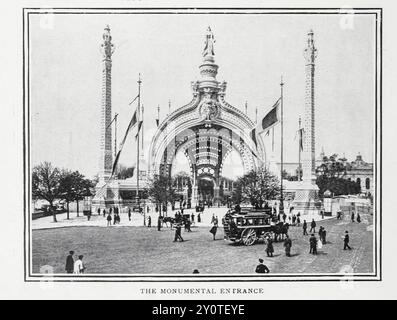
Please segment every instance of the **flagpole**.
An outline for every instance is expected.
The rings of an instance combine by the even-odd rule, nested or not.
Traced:
[[[140,149],[140,145],[139,132],[138,130],[137,149],[136,169],[137,177],[137,188],[136,199],[138,207],[138,211],[140,212],[140,206],[139,187],[139,161],[140,155],[139,157]],[[141,89],[141,85],[142,81],[141,80],[141,76],[139,72],[139,78],[137,82],[138,84],[138,107],[137,105],[138,113],[137,111],[138,119],[138,129],[139,131],[140,115],[140,100],[141,96],[140,93]],[[144,226],[145,224],[145,218],[144,220]]]
[[[299,130],[298,149],[299,150],[298,155],[298,181],[301,181],[301,146],[302,140],[300,139],[303,139],[301,129],[301,117],[299,117]]]
[[[115,119],[115,131],[114,146],[114,154],[116,158],[117,154],[117,119],[118,113],[116,113],[115,116],[114,121]]]
[[[142,120],[141,118],[142,124],[142,132],[141,149],[143,153],[144,143],[144,121],[143,123],[144,119],[144,106],[142,103],[142,109],[141,107],[142,115]]]
[[[159,119],[160,111],[160,106],[158,103],[157,112],[157,126],[158,128],[160,121],[159,123],[160,117]]]
[[[283,195],[283,87],[284,85],[282,75],[281,77],[280,87],[281,93],[281,119],[280,123],[281,125],[281,162],[280,169],[281,173],[280,178],[281,182],[280,189],[281,194],[280,198],[279,211],[280,215],[284,213],[284,207],[283,200],[284,202]]]

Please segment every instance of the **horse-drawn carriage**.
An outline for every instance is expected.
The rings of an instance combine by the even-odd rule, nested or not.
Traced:
[[[227,240],[236,243],[241,243],[247,246],[253,245],[255,243],[260,240],[264,241],[268,237],[277,242],[279,236],[284,237],[288,232],[289,225],[281,222],[277,223],[274,222],[270,213],[264,210],[253,210],[243,209],[238,211],[233,210],[229,210],[224,217],[222,221],[224,229],[225,240]]]

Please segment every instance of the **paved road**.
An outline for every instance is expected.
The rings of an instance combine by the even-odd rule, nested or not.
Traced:
[[[37,273],[42,265],[52,265],[57,273],[64,273],[64,262],[68,251],[73,250],[78,254],[83,254],[88,273],[115,273],[128,274],[147,273],[170,274],[189,274],[195,269],[199,269],[200,273],[217,274],[242,274],[253,273],[259,258],[263,258],[272,273],[337,273],[346,268],[356,273],[367,273],[373,271],[373,245],[372,216],[365,216],[361,224],[331,219],[317,224],[326,227],[329,244],[324,245],[317,256],[309,254],[308,236],[303,236],[300,227],[290,227],[290,236],[293,241],[292,257],[286,257],[282,243],[275,243],[275,253],[273,258],[266,257],[264,244],[259,243],[249,247],[230,244],[223,240],[222,228],[218,229],[217,240],[213,241],[208,226],[194,227],[191,233],[183,232],[182,235],[186,241],[182,243],[173,243],[174,231],[166,228],[159,232],[154,228],[123,226],[115,227],[73,227],[57,229],[33,230],[33,271]],[[352,251],[343,251],[343,237],[345,230],[350,231]]]

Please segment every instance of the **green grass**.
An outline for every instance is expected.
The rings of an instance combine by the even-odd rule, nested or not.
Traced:
[[[366,230],[367,224],[353,224],[345,222],[341,225],[337,220],[333,219],[320,224],[327,228],[329,244],[325,245],[318,256],[309,255],[308,238],[301,235],[301,228],[295,227],[290,228],[290,236],[293,241],[292,253],[293,257],[286,257],[282,243],[275,243],[275,253],[273,258],[267,258],[265,252],[265,245],[260,243],[248,247],[230,244],[223,240],[223,233],[222,228],[218,228],[217,240],[213,241],[208,228],[193,228],[191,233],[182,232],[185,242],[173,243],[174,232],[165,227],[160,233],[156,228],[134,227],[74,227],[40,230],[33,230],[33,272],[38,273],[41,266],[46,265],[51,265],[57,273],[64,273],[64,265],[67,254],[70,250],[74,250],[76,255],[83,254],[87,273],[136,274],[144,273],[163,274],[191,274],[194,269],[199,269],[200,273],[213,274],[240,274],[253,273],[260,257],[264,259],[266,264],[273,273],[296,273],[339,272],[342,266],[350,264],[355,272],[363,273],[372,272],[372,232]],[[346,229],[351,233],[351,244],[354,250],[350,251],[341,250],[343,246],[342,236]]]

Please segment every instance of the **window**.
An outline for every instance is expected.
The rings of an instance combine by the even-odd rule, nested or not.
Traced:
[[[370,179],[368,178],[366,178],[365,182],[365,186],[368,191],[370,188]]]

